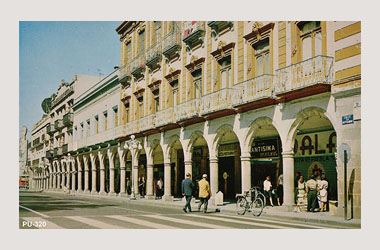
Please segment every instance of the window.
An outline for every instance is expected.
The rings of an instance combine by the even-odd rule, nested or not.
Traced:
[[[231,76],[231,56],[228,56],[220,61],[220,65],[221,81],[221,88],[227,88],[231,86],[232,85],[231,82],[232,81]]]
[[[202,96],[202,69],[200,68],[192,73],[193,77],[194,89],[194,98],[198,99],[199,98]]]
[[[78,137],[78,133],[77,126],[75,126],[74,129],[74,139],[75,141]]]
[[[107,122],[107,117],[108,115],[106,110],[104,113],[103,111],[104,119],[104,131],[108,130],[107,129],[107,124],[108,120]]]
[[[157,90],[153,93],[154,95],[154,110],[155,108],[154,112],[158,112],[159,110],[159,90]]]
[[[153,23],[155,23],[155,41],[152,43],[157,43],[155,42],[160,41],[161,35],[161,21],[157,21]]]
[[[96,129],[95,133],[96,132],[97,135],[99,132],[99,120],[97,114],[95,117]]]
[[[312,21],[310,22],[302,23],[298,25],[299,28],[301,33],[300,37],[302,46],[302,60],[306,60],[310,58],[315,56],[322,55],[322,35],[321,31],[320,22],[318,21]]]
[[[140,53],[144,53],[145,45],[145,31],[142,31],[139,35],[139,51]]]
[[[126,47],[126,52],[127,58],[126,62],[129,63],[131,60],[131,56],[132,58],[131,53],[131,42],[129,42]]]
[[[172,83],[173,90],[172,88],[173,98],[173,106],[175,106],[179,103],[178,98],[178,80],[177,80]]]
[[[270,58],[269,43],[269,39],[267,39],[262,42],[258,44],[254,45],[256,62],[256,76],[259,76],[265,74],[269,74],[270,72]]]
[[[126,112],[125,121],[128,122],[129,122],[129,119],[130,115],[129,117],[130,110],[130,106],[128,101],[127,103],[125,103]]]
[[[113,106],[114,116],[114,127],[117,127],[118,125],[118,109],[116,105],[114,108]]]
[[[139,118],[142,118],[144,116],[143,107],[143,101],[142,97],[140,101],[139,99]]]
[[[86,136],[90,135],[91,134],[90,131],[90,121],[88,118],[87,123],[87,131]]]

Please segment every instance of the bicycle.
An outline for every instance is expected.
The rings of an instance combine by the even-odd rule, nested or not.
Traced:
[[[236,205],[237,207],[237,211],[238,215],[243,215],[248,211],[252,212],[253,216],[260,216],[263,210],[264,206],[264,201],[262,197],[264,197],[264,195],[260,192],[259,187],[254,187],[249,190],[250,191],[245,191],[244,194],[238,194],[236,195],[237,201]]]

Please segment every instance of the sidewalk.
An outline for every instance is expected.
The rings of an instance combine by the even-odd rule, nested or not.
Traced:
[[[278,206],[272,207],[266,206],[259,218],[263,218],[283,220],[294,220],[306,223],[310,222],[319,223],[323,223],[331,225],[337,225],[347,227],[361,228],[361,220],[358,219],[346,220],[342,217],[333,216],[328,213],[330,212],[319,212],[313,213],[288,211],[287,207]],[[45,191],[43,192],[57,194],[74,196],[83,198],[96,199],[102,199],[100,200],[108,199],[122,203],[129,202],[140,204],[148,204],[152,206],[168,207],[172,208],[177,206],[179,210],[185,206],[185,199],[175,198],[171,201],[148,199],[140,199],[138,195],[136,200],[131,200],[127,197],[100,195],[95,195],[80,193],[70,193],[70,194],[59,191]],[[221,213],[232,214],[236,215],[236,203],[226,203],[222,206],[210,205],[208,207],[208,211],[214,211],[218,208]],[[198,200],[193,199],[191,205],[195,210],[198,205]]]

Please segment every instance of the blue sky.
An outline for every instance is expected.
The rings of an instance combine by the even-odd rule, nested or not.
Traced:
[[[29,135],[33,127],[33,124],[37,122],[42,118],[43,112],[41,106],[43,99],[50,96],[54,92],[56,92],[62,78],[70,83],[74,74],[80,74],[97,75],[101,74],[105,76],[113,71],[113,67],[120,64],[120,44],[119,37],[115,30],[121,22],[98,22],[81,21],[49,22],[28,21],[26,22],[19,22],[19,132],[24,124],[27,126]]]

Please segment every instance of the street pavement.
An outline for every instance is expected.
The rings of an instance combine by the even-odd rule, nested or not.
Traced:
[[[219,212],[216,212],[215,207],[211,207],[206,214],[201,211],[197,211],[197,204],[192,204],[193,212],[189,213],[185,213],[182,209],[182,203],[174,205],[160,201],[130,200],[126,198],[122,199],[111,199],[99,197],[94,197],[76,196],[64,194],[41,192],[19,192],[19,228],[22,229],[288,229],[292,228],[301,229],[348,228],[361,228],[357,225],[319,222],[314,220],[309,222],[301,221],[283,217],[279,218],[267,216],[254,217],[249,213],[243,216],[237,214],[231,209],[223,209]]]

